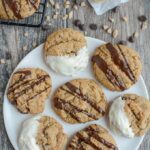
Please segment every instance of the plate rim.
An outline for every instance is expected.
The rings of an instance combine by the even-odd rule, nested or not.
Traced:
[[[4,123],[4,127],[7,135],[9,139],[9,141],[13,147],[14,149],[15,147],[15,146],[10,137],[10,134],[8,133],[8,129],[6,125],[6,120],[5,113],[6,115],[5,103],[6,99],[5,101],[5,96],[7,96],[7,91],[9,83],[13,74],[18,68],[18,67],[23,60],[27,57],[29,57],[29,54],[30,56],[32,52],[35,51],[44,45],[44,43],[42,43],[36,47],[29,52],[26,56],[24,56],[16,66],[12,72],[8,80],[5,90],[3,97],[3,109],[2,111]],[[145,97],[149,99],[148,89],[147,88],[143,77],[142,76],[141,74],[140,77],[139,77],[143,85],[144,90],[146,94]],[[86,39],[99,41],[103,43],[107,43],[104,41],[96,38],[85,36]],[[145,136],[145,133],[143,136],[142,135],[139,143],[138,143],[135,149],[136,150],[138,149],[142,142]]]

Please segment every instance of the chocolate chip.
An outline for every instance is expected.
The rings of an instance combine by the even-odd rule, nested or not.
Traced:
[[[97,25],[95,24],[90,24],[89,26],[91,30],[96,30],[97,29]]]
[[[79,24],[79,26],[78,26],[80,30],[85,31],[85,25],[83,24]]]
[[[148,18],[144,15],[142,15],[138,17],[138,20],[141,22],[145,22],[147,19]]]
[[[125,45],[127,45],[127,41],[124,41],[122,40],[118,42],[118,44]]]
[[[79,19],[75,19],[77,20],[74,20],[74,25],[78,27],[79,27],[80,24],[81,26],[81,21]]]
[[[6,59],[8,60],[12,58],[11,55],[11,53],[7,51],[6,54]]]
[[[136,39],[132,36],[131,35],[128,39],[129,42],[133,43],[135,40]]]
[[[118,5],[117,7],[116,7],[110,10],[114,13],[116,13],[119,9]]]

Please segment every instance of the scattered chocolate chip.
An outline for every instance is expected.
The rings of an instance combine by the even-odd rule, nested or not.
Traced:
[[[97,25],[95,24],[90,24],[89,26],[91,30],[97,30]]]
[[[135,40],[136,39],[132,36],[131,35],[128,39],[129,42],[133,43]]]
[[[141,22],[145,22],[147,19],[148,18],[144,15],[142,15],[138,17],[138,20]]]
[[[118,5],[117,7],[116,7],[110,10],[114,13],[116,13],[119,9]]]
[[[11,55],[11,53],[7,51],[6,52],[6,59],[8,60],[12,58]]]
[[[78,26],[80,30],[85,31],[85,25],[83,24],[79,24]]]
[[[81,21],[79,19],[75,19],[77,20],[74,20],[74,25],[78,27],[79,27],[80,24],[81,26]]]
[[[49,30],[51,26],[52,25],[44,24],[42,26],[42,30]]]
[[[118,42],[118,44],[125,45],[127,45],[127,41],[124,41],[122,40]]]

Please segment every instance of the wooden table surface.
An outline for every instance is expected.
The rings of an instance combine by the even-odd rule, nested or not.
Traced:
[[[140,54],[141,58],[143,62],[143,70],[142,74],[146,82],[147,89],[150,93],[150,77],[149,73],[150,63],[150,28],[143,31],[140,28],[140,23],[137,18],[139,16],[145,14],[147,17],[149,24],[150,16],[150,0],[129,0],[129,2],[123,5],[118,9],[116,13],[110,11],[101,16],[96,16],[93,10],[87,2],[87,7],[81,7],[77,10],[74,11],[74,15],[73,19],[68,20],[56,19],[57,20],[51,19],[52,24],[48,30],[44,31],[40,28],[28,28],[22,27],[6,26],[0,25],[0,59],[3,61],[0,65],[0,97],[1,95],[0,104],[0,150],[14,150],[7,136],[6,131],[4,126],[3,115],[2,110],[3,112],[3,97],[4,91],[10,75],[16,66],[26,54],[30,52],[34,48],[33,43],[35,43],[38,45],[44,42],[48,34],[62,27],[72,27],[78,29],[71,23],[77,18],[81,20],[84,25],[85,23],[86,29],[86,35],[100,39],[106,41],[110,41],[115,43],[121,40],[127,41],[128,37],[136,31],[139,33],[139,38],[133,43],[128,42],[127,44],[131,47],[136,49]],[[119,36],[115,39],[113,38],[100,27],[105,24],[108,25],[113,29],[117,29],[119,32]],[[150,150],[150,132],[146,134],[146,135],[139,149],[140,150]],[[50,6],[45,13],[51,17],[54,13],[54,9]],[[89,29],[89,24],[96,23],[99,28],[95,31]],[[69,13],[72,9],[65,10],[61,5],[60,11],[62,14]],[[128,24],[120,20],[121,16],[128,16]],[[114,23],[109,22],[107,18],[111,17],[115,19]],[[62,5],[62,0],[55,0]],[[24,36],[24,33],[28,33],[28,37]],[[27,50],[25,50],[27,46]]]

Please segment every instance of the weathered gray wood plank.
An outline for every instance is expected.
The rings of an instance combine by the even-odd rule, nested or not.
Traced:
[[[133,43],[128,43],[129,46],[135,48],[140,54],[144,64],[143,71],[143,76],[146,82],[147,88],[150,93],[150,80],[149,76],[150,60],[149,62],[150,54],[149,50],[150,44],[149,40],[150,38],[150,28],[144,31],[140,31],[140,25],[137,19],[138,15],[146,14],[149,24],[150,22],[150,0],[130,0],[129,3],[122,5],[116,14],[110,11],[101,16],[96,16],[94,12],[89,5],[76,11],[74,11],[74,19],[66,22],[60,19],[52,20],[52,25],[48,30],[44,31],[41,29],[28,28],[4,26],[0,25],[0,58],[7,58],[6,64],[0,64],[0,96],[1,96],[0,103],[0,150],[12,150],[13,148],[10,143],[5,130],[3,120],[2,107],[4,90],[10,75],[20,60],[29,52],[34,48],[32,44],[34,41],[38,45],[45,41],[47,35],[53,31],[61,27],[72,27],[77,29],[72,23],[73,20],[79,18],[86,26],[86,30],[87,36],[98,38],[102,40],[107,41],[117,42],[121,40],[126,40],[128,36],[130,36],[133,32],[138,31],[141,36]],[[119,35],[115,40],[108,34],[104,32],[101,28],[102,24],[106,24],[110,26],[114,29],[119,29]],[[146,135],[139,149],[140,150],[150,150],[150,132],[146,134]],[[95,31],[90,30],[88,26],[91,23],[95,23],[98,25],[98,29]],[[49,9],[48,7],[46,13],[52,17],[53,12],[54,14],[54,10],[51,6]],[[129,20],[127,24],[119,20],[123,16],[128,16]],[[65,13],[70,11],[72,9],[64,10],[62,5],[61,7],[61,13],[65,15]],[[115,19],[115,23],[110,23],[108,20],[109,15]],[[22,51],[22,47],[27,45],[27,51]],[[28,31],[28,37],[24,37],[23,34]],[[62,4],[62,0],[56,0]],[[8,57],[8,52],[11,56]],[[79,4],[81,1],[79,0]]]

